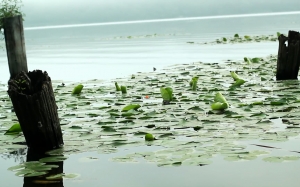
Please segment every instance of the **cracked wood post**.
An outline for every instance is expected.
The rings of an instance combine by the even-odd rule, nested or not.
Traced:
[[[42,151],[42,152],[53,149],[58,148],[63,146],[63,139],[58,115],[57,111],[57,107],[53,91],[51,80],[47,73],[40,70],[35,70],[35,71],[27,73],[23,71],[14,78],[9,80],[8,85],[8,93],[10,97],[16,114],[23,132],[27,145],[30,149],[38,152]]]
[[[6,47],[8,62],[10,74],[10,78],[14,78],[17,74],[23,71],[27,73],[28,72],[26,55],[25,44],[23,26],[23,20],[21,15],[19,16],[12,17],[6,18],[4,20],[4,32]]]
[[[297,80],[300,62],[300,36],[299,32],[293,31],[289,31],[288,37],[285,36],[281,34],[278,38],[279,42],[279,46],[277,64],[277,69],[276,78],[277,80],[281,80],[296,79]]]

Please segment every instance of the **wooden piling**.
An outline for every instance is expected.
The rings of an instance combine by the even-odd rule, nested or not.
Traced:
[[[57,107],[53,91],[51,80],[47,73],[40,70],[35,70],[35,71],[27,73],[23,71],[14,78],[9,80],[8,85],[8,93],[11,99],[15,112],[17,116],[24,135],[27,144],[30,149],[43,152],[52,149],[61,147],[63,144],[63,139],[59,120],[58,116]]]
[[[281,34],[278,38],[279,42],[279,46],[277,64],[277,69],[276,78],[277,80],[281,80],[296,79],[297,80],[300,62],[300,36],[299,32],[293,31],[289,31],[288,37],[285,36]]]
[[[24,35],[23,24],[23,20],[21,15],[13,17],[5,18],[4,19],[4,32],[6,47],[8,62],[10,74],[10,78],[14,78],[17,74],[23,71],[27,73],[28,72],[26,55],[25,44]]]

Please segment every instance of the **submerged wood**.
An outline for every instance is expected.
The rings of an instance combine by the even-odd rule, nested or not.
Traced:
[[[40,187],[44,186],[51,187],[63,187],[63,180],[62,178],[58,178],[50,180],[47,180],[47,176],[48,177],[55,175],[62,174],[63,172],[63,161],[59,161],[61,162],[50,162],[45,164],[48,165],[54,165],[58,166],[50,170],[46,172],[48,173],[42,176],[32,177],[24,177],[24,183],[23,187]],[[44,153],[36,152],[28,149],[26,162],[33,162],[38,161],[41,159],[49,156]]]
[[[8,92],[12,102],[15,112],[17,116],[24,135],[26,140],[27,146],[31,149],[38,151],[44,151],[49,150],[63,146],[63,141],[62,134],[57,111],[57,107],[50,78],[47,73],[40,70],[35,70],[35,71],[27,73],[23,71],[14,78],[9,80],[8,85],[9,85]]]
[[[293,31],[289,31],[288,37],[285,36],[281,34],[278,39],[279,41],[279,46],[277,64],[277,68],[276,79],[279,80],[297,79],[298,75],[299,68],[300,62],[300,36],[299,32]]]
[[[9,78],[14,78],[19,72],[23,71],[28,72],[26,55],[25,44],[24,35],[23,24],[23,20],[22,16],[16,16],[14,17],[5,18],[4,21],[4,32],[6,47],[8,61],[9,69],[11,77]]]

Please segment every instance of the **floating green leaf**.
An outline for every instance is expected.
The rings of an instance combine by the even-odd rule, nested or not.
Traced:
[[[129,105],[128,105],[122,109],[122,112],[126,112],[130,110],[136,110],[141,107],[139,104],[131,104]]]
[[[229,106],[228,102],[227,101],[223,95],[219,92],[215,95],[214,101],[215,102],[211,104],[211,108],[214,110],[223,110],[228,108]]]
[[[225,103],[215,102],[211,104],[211,108],[214,110],[223,110],[228,108],[228,105]]]
[[[15,135],[21,133],[19,132],[23,132],[22,131],[21,127],[19,123],[17,123],[13,125],[5,132],[4,136],[5,135]]]
[[[253,63],[257,63],[262,59],[260,58],[252,58],[251,61]]]
[[[230,73],[232,78],[236,81],[240,79],[239,77],[235,72],[231,71]]]
[[[128,93],[127,92],[127,90],[126,86],[121,86],[121,92],[124,94]]]
[[[189,84],[191,85],[189,86],[191,86],[193,91],[196,91],[197,87],[198,79],[198,77],[193,77]]]
[[[245,83],[245,80],[241,79],[237,79],[239,80],[236,80],[236,82],[230,86],[230,88],[234,88],[239,87]]]
[[[248,63],[246,64],[251,64],[251,60],[250,60],[246,57],[244,57],[244,62]]]
[[[41,162],[47,162],[45,163],[50,162],[60,162],[65,160],[69,157],[63,156],[52,156],[50,157],[46,157],[39,160]]]
[[[279,32],[276,33],[277,37],[278,37],[282,34]]]
[[[264,161],[269,162],[277,162],[277,163],[289,161],[294,161],[299,160],[300,157],[298,156],[270,156],[272,157],[267,157],[263,159]]]
[[[51,175],[45,178],[48,180],[58,180],[56,179],[61,180],[63,178],[69,178],[67,179],[75,178],[81,175],[77,174],[71,173],[70,174],[60,173],[62,174]]]
[[[169,87],[163,88],[162,86],[160,89],[161,95],[164,101],[168,102],[172,101],[173,97],[173,89]]]
[[[36,161],[30,161],[32,162],[27,162],[20,164],[19,165],[8,168],[8,170],[10,170],[14,172],[16,172],[15,176],[26,177],[30,177],[41,176],[46,174],[53,168],[57,168],[60,166],[56,165],[47,165],[44,163]]]
[[[81,84],[78,85],[73,89],[72,94],[80,94],[84,86]]]
[[[151,134],[149,133],[145,135],[145,140],[148,141],[153,141],[154,140],[154,136]]]
[[[243,37],[247,40],[250,40],[252,38],[250,36],[246,35]]]
[[[116,81],[115,84],[116,91],[121,91],[121,89]]]
[[[71,179],[79,177],[81,175],[74,173],[70,173],[68,174],[64,174],[63,178],[66,178]]]

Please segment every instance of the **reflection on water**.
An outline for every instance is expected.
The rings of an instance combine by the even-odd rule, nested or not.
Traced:
[[[13,161],[17,163],[21,163],[25,162],[26,158],[27,150],[27,148],[21,148],[23,149],[19,149],[6,153],[4,153],[0,154],[0,157],[2,157],[2,159],[7,160],[15,160]]]
[[[189,187],[200,186],[251,187],[255,186],[270,187],[280,187],[284,186],[293,187],[297,187],[300,181],[299,177],[297,176],[300,165],[300,161],[296,161],[283,163],[272,163],[264,162],[261,157],[251,161],[240,161],[236,162],[224,161],[223,156],[216,156],[212,158],[213,164],[203,166],[157,167],[155,163],[146,162],[142,159],[137,163],[116,163],[111,161],[111,158],[120,156],[137,151],[155,151],[158,147],[150,146],[125,149],[119,152],[110,154],[101,154],[94,152],[83,153],[72,155],[63,163],[61,162],[60,170],[55,172],[77,173],[81,176],[73,179],[64,179],[61,183],[47,184],[47,187],[52,186],[78,187],[87,186],[91,187],[106,186],[115,187],[119,186],[142,187],[163,187],[167,186],[178,187],[187,186]],[[22,177],[15,177],[12,171],[2,172],[8,168],[7,164],[10,160],[3,162],[1,157],[0,161],[3,165],[0,170],[1,176],[8,180],[0,182],[1,186],[6,186],[19,187],[23,186],[23,179]],[[286,155],[297,154],[289,152],[285,150],[276,150],[272,149],[273,155]],[[24,186],[29,187],[42,186],[46,184],[40,184],[32,183],[32,179],[25,179]],[[268,150],[270,149],[253,146],[248,147],[254,150]],[[284,147],[284,143],[276,143],[275,147]],[[15,163],[10,163],[9,167],[17,164]],[[243,144],[250,144],[246,140]],[[35,156],[33,160],[40,159]],[[40,179],[34,182],[41,182]],[[95,158],[91,160],[85,158]]]
[[[297,187],[300,180],[294,172],[297,172],[300,165],[300,161],[285,163],[269,163],[265,162],[260,158],[250,161],[231,162],[225,161],[222,156],[217,156],[213,158],[213,164],[200,167],[201,166],[158,167],[154,164],[141,161],[138,163],[115,163],[110,161],[110,158],[118,155],[100,155],[96,153],[81,153],[83,154],[72,155],[69,159],[65,161],[65,172],[71,172],[80,173],[81,177],[74,179],[64,181],[65,186],[80,187],[84,185],[92,187],[96,187],[101,185],[106,186],[127,186],[136,187],[140,186],[147,187],[163,187],[167,186],[178,187],[186,186],[191,187],[199,186],[234,187],[251,187],[255,186],[270,187],[283,187],[281,186]],[[82,158],[94,157],[99,159],[92,162],[81,162]],[[135,150],[128,150],[119,154],[126,154]],[[275,151],[277,155],[280,151]]]
[[[49,180],[46,179],[47,177],[56,175],[64,173],[63,172],[63,161],[59,162],[50,162],[45,164],[48,165],[54,165],[58,166],[57,168],[53,168],[50,170],[46,172],[48,172],[46,175],[34,177],[24,177],[24,183],[23,187],[40,187],[44,186],[51,187],[63,187],[63,179],[58,177],[59,178],[56,178]],[[27,154],[27,157],[26,162],[31,162],[38,161],[43,158],[48,157],[50,156],[42,153],[39,153],[33,152],[29,150]]]

